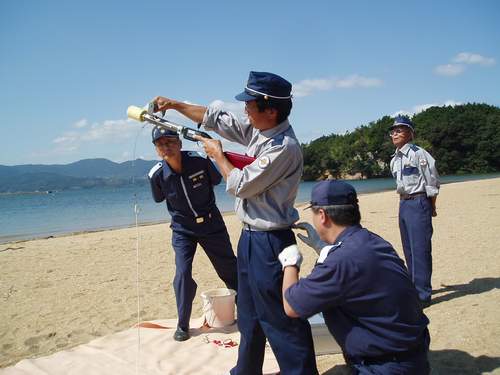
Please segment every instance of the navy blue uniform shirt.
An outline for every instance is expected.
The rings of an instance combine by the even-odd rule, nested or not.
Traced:
[[[326,325],[347,356],[362,358],[407,351],[419,346],[427,335],[428,318],[423,314],[416,291],[408,275],[403,262],[389,243],[380,237],[358,225],[346,228],[341,234],[322,263],[318,262],[308,277],[302,278],[285,292],[285,297],[293,309],[302,317],[307,317],[322,311]]]
[[[221,215],[216,205],[213,187],[221,182],[222,177],[210,160],[200,156],[195,152],[181,151],[182,163],[182,172],[178,174],[172,170],[166,162],[162,161],[155,165],[149,173],[149,177],[153,198],[157,203],[166,200],[166,204],[171,217],[171,228],[176,231],[193,235],[204,235],[222,230],[225,226]]]

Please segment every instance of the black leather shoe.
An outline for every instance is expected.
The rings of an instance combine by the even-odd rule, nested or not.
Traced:
[[[177,327],[173,337],[175,341],[179,341],[179,342],[188,340],[190,337],[188,328]]]

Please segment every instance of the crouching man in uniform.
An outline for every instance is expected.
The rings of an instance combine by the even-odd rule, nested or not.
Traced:
[[[192,277],[192,264],[198,242],[205,251],[219,276],[229,289],[237,290],[237,264],[224,221],[216,205],[213,187],[221,182],[221,176],[209,159],[201,157],[195,152],[180,151],[182,145],[177,133],[156,127],[152,131],[152,140],[162,161],[156,164],[149,172],[149,179],[154,200],[159,203],[165,200],[169,212],[171,216],[172,243],[175,253],[176,274],[173,283],[175,293],[178,315],[178,326],[173,338],[177,341],[184,341],[189,339],[189,324],[192,308],[192,303],[196,293],[197,285]]]
[[[311,200],[313,227],[306,223],[298,223],[295,227],[307,230],[307,237],[299,233],[299,238],[319,252],[319,258],[310,275],[299,280],[298,275],[302,257],[297,247],[288,247],[280,253],[279,258],[284,269],[283,292],[284,309],[288,316],[306,318],[322,311],[328,329],[342,349],[347,363],[355,374],[405,374],[424,375],[430,372],[427,356],[429,344],[428,321],[422,310],[416,290],[409,277],[403,262],[389,243],[360,225],[360,214],[356,192],[351,185],[341,181],[322,181],[313,188]]]

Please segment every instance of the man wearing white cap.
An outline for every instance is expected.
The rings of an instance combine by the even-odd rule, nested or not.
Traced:
[[[390,135],[393,143],[397,148],[390,163],[391,171],[397,183],[397,192],[400,196],[399,213],[399,225],[404,254],[408,270],[418,292],[423,307],[428,307],[431,302],[431,279],[432,269],[431,238],[433,233],[432,218],[437,215],[436,206],[436,200],[440,186],[439,177],[434,158],[424,149],[411,143],[414,136],[414,126],[410,119],[404,116],[398,116],[390,128]]]
[[[182,144],[177,133],[156,126],[152,131],[152,141],[161,160],[148,173],[153,198],[157,203],[165,202],[171,217],[172,245],[175,255],[175,276],[173,282],[178,315],[178,325],[173,337],[177,341],[184,341],[190,338],[189,325],[192,309],[192,304],[196,294],[197,286],[192,274],[192,265],[198,244],[202,247],[213,265],[218,275],[228,288],[237,290],[237,263],[224,221],[215,201],[214,186],[221,182],[222,177],[208,158],[201,157],[195,152],[181,151]]]

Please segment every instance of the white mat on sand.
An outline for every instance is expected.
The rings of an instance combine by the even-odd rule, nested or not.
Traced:
[[[229,371],[236,363],[238,351],[238,345],[233,346],[229,345],[223,346],[217,345],[218,342],[234,343],[239,344],[240,335],[235,324],[225,328],[210,328],[203,325],[203,318],[191,321],[191,327],[201,327],[190,330],[191,339],[181,343],[174,341],[172,337],[175,330],[176,320],[155,320],[151,323],[168,328],[140,328],[140,352],[138,348],[138,329],[133,328],[97,339],[69,350],[61,351],[45,357],[22,360],[14,366],[0,370],[0,375],[111,375],[115,374],[126,375],[160,375],[173,374],[177,375],[188,374],[221,375]],[[340,351],[332,337],[326,333],[324,325],[312,323],[312,327],[317,354],[335,353]],[[267,345],[263,369],[263,374],[277,374],[279,368],[271,349]]]

